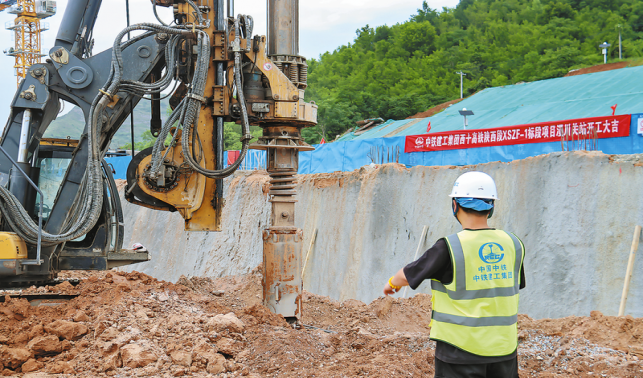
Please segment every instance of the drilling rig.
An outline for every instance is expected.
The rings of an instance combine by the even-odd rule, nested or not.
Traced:
[[[233,174],[250,148],[266,150],[270,180],[271,224],[263,233],[264,263],[264,303],[274,312],[294,320],[301,316],[301,255],[302,231],[294,225],[295,193],[299,151],[314,149],[302,140],[301,128],[316,124],[317,105],[304,101],[307,76],[306,60],[298,52],[298,0],[268,0],[268,36],[252,36],[253,17],[234,14],[234,2],[221,0],[152,0],[150,6],[172,8],[173,19],[129,26],[117,34],[112,48],[92,56],[92,29],[101,5],[101,0],[69,0],[55,44],[44,63],[30,66],[11,105],[11,114],[0,141],[0,211],[2,215],[0,241],[0,285],[43,283],[55,278],[58,271],[65,269],[105,269],[148,260],[147,252],[123,250],[123,214],[113,178],[103,159],[113,136],[140,100],[152,101],[151,133],[158,137],[154,146],[135,154],[128,168],[124,197],[128,202],[160,211],[178,212],[185,220],[186,231],[219,231],[224,204],[222,179]],[[69,101],[82,109],[87,126],[77,140],[66,146],[42,144],[42,135],[60,110],[59,100]],[[224,169],[223,161],[223,122],[238,122],[242,128],[242,148],[238,161]],[[39,183],[45,159],[67,159],[67,169],[59,184],[44,191]],[[160,116],[160,96],[171,88],[171,116],[163,123]],[[263,136],[251,145],[250,125],[262,126]]]

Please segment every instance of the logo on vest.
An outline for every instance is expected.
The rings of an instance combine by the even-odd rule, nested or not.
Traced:
[[[486,243],[481,246],[479,250],[479,256],[485,263],[490,264],[494,264],[500,262],[504,257],[504,249],[500,244],[491,242],[490,243]]]

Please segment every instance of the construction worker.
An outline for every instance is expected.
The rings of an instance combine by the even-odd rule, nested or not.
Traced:
[[[469,172],[460,176],[455,182],[451,193],[453,214],[463,227],[462,231],[440,239],[417,260],[400,269],[384,287],[384,295],[394,294],[407,284],[414,290],[425,280],[430,279],[432,291],[432,316],[430,338],[436,341],[435,358],[435,377],[446,378],[518,378],[517,345],[517,318],[519,298],[519,290],[525,287],[523,263],[524,255],[524,245],[514,234],[488,227],[488,220],[493,214],[495,202],[498,198],[495,182],[489,175],[481,172]]]

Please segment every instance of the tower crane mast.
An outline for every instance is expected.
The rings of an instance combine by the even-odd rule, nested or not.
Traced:
[[[40,21],[43,19],[53,16],[56,12],[56,1],[36,0],[0,0],[0,11],[8,10],[6,11],[16,16],[14,23],[6,25],[6,29],[14,32],[15,39],[15,43],[14,47],[9,48],[4,51],[6,55],[15,57],[15,64],[14,66],[18,84],[24,79],[30,66],[41,62],[41,57],[44,56],[41,52],[41,32],[45,31],[49,29],[48,23]]]

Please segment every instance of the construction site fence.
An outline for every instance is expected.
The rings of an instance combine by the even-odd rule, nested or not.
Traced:
[[[563,150],[562,142],[537,143],[440,151],[404,153],[405,137],[376,138],[314,145],[315,151],[299,152],[299,174],[327,173],[337,171],[351,171],[372,164],[399,163],[408,167],[421,165],[430,166],[454,165],[459,166],[480,164],[496,161],[507,162]],[[598,140],[598,151],[608,154],[626,154],[643,153],[643,136],[637,133],[640,118],[643,123],[643,114],[632,114],[629,137],[606,138]],[[250,150],[241,166],[241,170],[258,170],[265,169],[266,159],[265,150]],[[124,156],[105,159],[115,171],[114,178],[125,179],[128,164],[132,157]],[[230,154],[239,153],[226,151],[224,157],[227,166],[233,162],[228,160]]]

